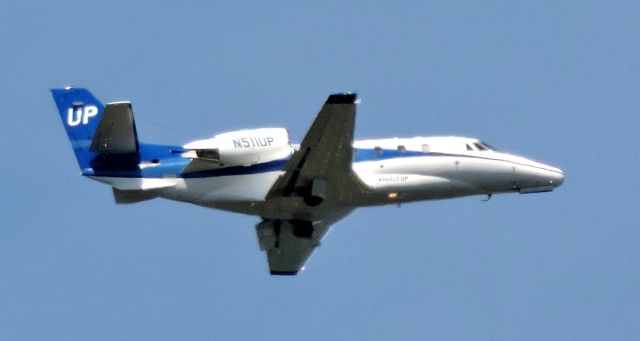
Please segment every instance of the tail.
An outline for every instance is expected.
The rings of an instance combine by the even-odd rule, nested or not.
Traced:
[[[87,89],[80,88],[67,87],[63,89],[51,89],[52,94],[75,154],[81,170],[91,167],[90,161],[97,154],[91,151],[91,145],[102,117],[105,106],[91,94]]]

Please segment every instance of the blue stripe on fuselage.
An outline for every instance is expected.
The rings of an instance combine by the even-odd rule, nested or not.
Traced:
[[[377,150],[371,149],[360,149],[356,148],[354,151],[354,162],[360,162],[382,160],[397,158],[411,157],[422,156],[426,156],[430,154],[417,151],[399,151],[396,149],[381,149]]]
[[[411,157],[455,157],[507,162],[512,164],[536,168],[549,171],[556,172],[555,170],[524,163],[520,163],[515,161],[494,157],[483,156],[464,154],[459,154],[435,152],[403,151],[399,151],[395,149],[384,149],[377,151],[373,149],[355,149],[354,162],[361,162],[383,160]]]
[[[236,175],[243,175],[256,174],[274,171],[282,170],[289,159],[289,157],[283,159],[247,166],[236,166],[180,175],[184,178],[197,178],[223,176]],[[354,162],[369,161],[402,157],[407,157],[426,156],[427,154],[413,151],[399,152],[396,150],[383,150],[379,157],[373,149],[354,149]]]
[[[146,144],[140,143],[139,154],[102,156],[98,153],[87,153],[88,162],[93,167],[84,169],[82,174],[88,176],[120,177],[129,178],[157,178],[168,177],[191,178],[200,178],[224,176],[256,174],[282,170],[290,157],[263,163],[247,166],[235,166],[196,172],[181,175],[182,170],[188,165],[191,160],[187,158],[183,158],[181,154],[187,151],[181,147]],[[359,162],[423,156],[443,156],[435,153],[425,153],[414,151],[400,151],[393,149],[384,149],[379,151],[372,149],[354,149],[354,162]],[[139,164],[148,164],[140,169]]]
[[[166,177],[174,177],[179,175],[181,170],[189,163],[189,160],[182,157],[181,154],[187,151],[178,146],[169,146],[146,144],[140,143],[139,148],[139,153],[103,155],[99,153],[85,153],[91,167],[83,170],[82,174],[89,176],[98,176],[117,177],[136,178],[147,177],[151,178]],[[140,168],[139,164],[146,164],[150,166],[142,168]]]
[[[88,176],[100,176],[134,178],[157,178],[168,177],[191,178],[200,178],[224,176],[257,174],[282,170],[288,161],[289,157],[273,161],[246,166],[234,166],[185,174],[181,174],[182,170],[188,165],[191,160],[180,155],[187,151],[181,147],[144,144],[140,143],[140,155],[114,155],[105,157],[97,153],[89,153],[90,162],[93,167],[83,170],[82,174]],[[418,151],[399,151],[395,149],[384,149],[380,150],[360,148],[355,148],[353,162],[361,162],[385,160],[401,158],[424,157],[462,157],[502,161],[506,160],[471,155],[430,152],[426,153]],[[148,165],[147,167],[139,168],[140,163]]]
[[[107,155],[102,155],[98,153],[86,153],[88,163],[92,166],[83,170],[82,175],[89,176],[135,178],[157,178],[168,177],[191,178],[201,178],[223,176],[256,174],[274,171],[282,170],[289,158],[281,159],[249,166],[235,166],[183,174],[180,173],[192,160],[182,157],[181,154],[188,151],[181,147],[144,144],[140,144],[139,154]]]

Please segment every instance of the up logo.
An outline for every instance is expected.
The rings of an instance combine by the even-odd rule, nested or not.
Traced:
[[[95,106],[81,106],[74,108],[68,108],[67,122],[69,126],[76,126],[80,124],[87,125],[90,118],[95,117],[98,113],[98,108]]]

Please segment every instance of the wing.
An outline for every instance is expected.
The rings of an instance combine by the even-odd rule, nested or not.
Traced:
[[[349,94],[336,94],[329,96],[302,142],[299,149],[292,156],[284,168],[284,173],[274,184],[267,196],[267,200],[278,197],[300,196],[311,206],[316,206],[326,200],[333,203],[349,201],[349,197],[364,192],[365,188],[353,172],[351,166],[353,155],[353,142],[357,95]]]
[[[256,230],[259,244],[261,250],[266,252],[271,275],[295,275],[302,269],[316,247],[319,246],[323,239],[330,230],[330,226],[346,216],[353,210],[346,209],[325,219],[314,222],[303,220],[264,220],[256,226]]]
[[[103,116],[99,124],[91,145],[91,151],[107,154],[118,154],[137,153],[139,148],[135,123],[133,115],[131,102],[115,102],[106,104],[104,111]]]
[[[266,251],[270,272],[273,275],[295,275],[301,270],[313,251],[320,243],[322,239],[329,230],[329,225],[321,222],[315,223],[299,220],[263,220],[260,224],[256,225],[256,230],[261,251]]]
[[[284,167],[284,172],[274,184],[267,195],[267,200],[277,200],[283,197],[302,197],[307,205],[298,215],[313,218],[298,220],[264,220],[256,226],[257,235],[261,250],[266,251],[271,274],[276,275],[294,275],[303,268],[307,260],[329,230],[331,225],[348,214],[352,210],[346,206],[351,197],[365,192],[365,188],[352,171],[353,141],[357,95],[353,94],[338,94],[329,96],[298,149]]]

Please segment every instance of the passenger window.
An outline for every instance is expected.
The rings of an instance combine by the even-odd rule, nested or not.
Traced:
[[[430,152],[430,148],[428,144],[423,144],[422,147],[422,152],[424,153],[428,153]]]
[[[382,156],[383,152],[383,149],[381,147],[377,146],[374,149],[375,154],[379,157]]]
[[[401,154],[405,154],[406,152],[406,147],[403,145],[399,145],[397,148],[398,152]]]

